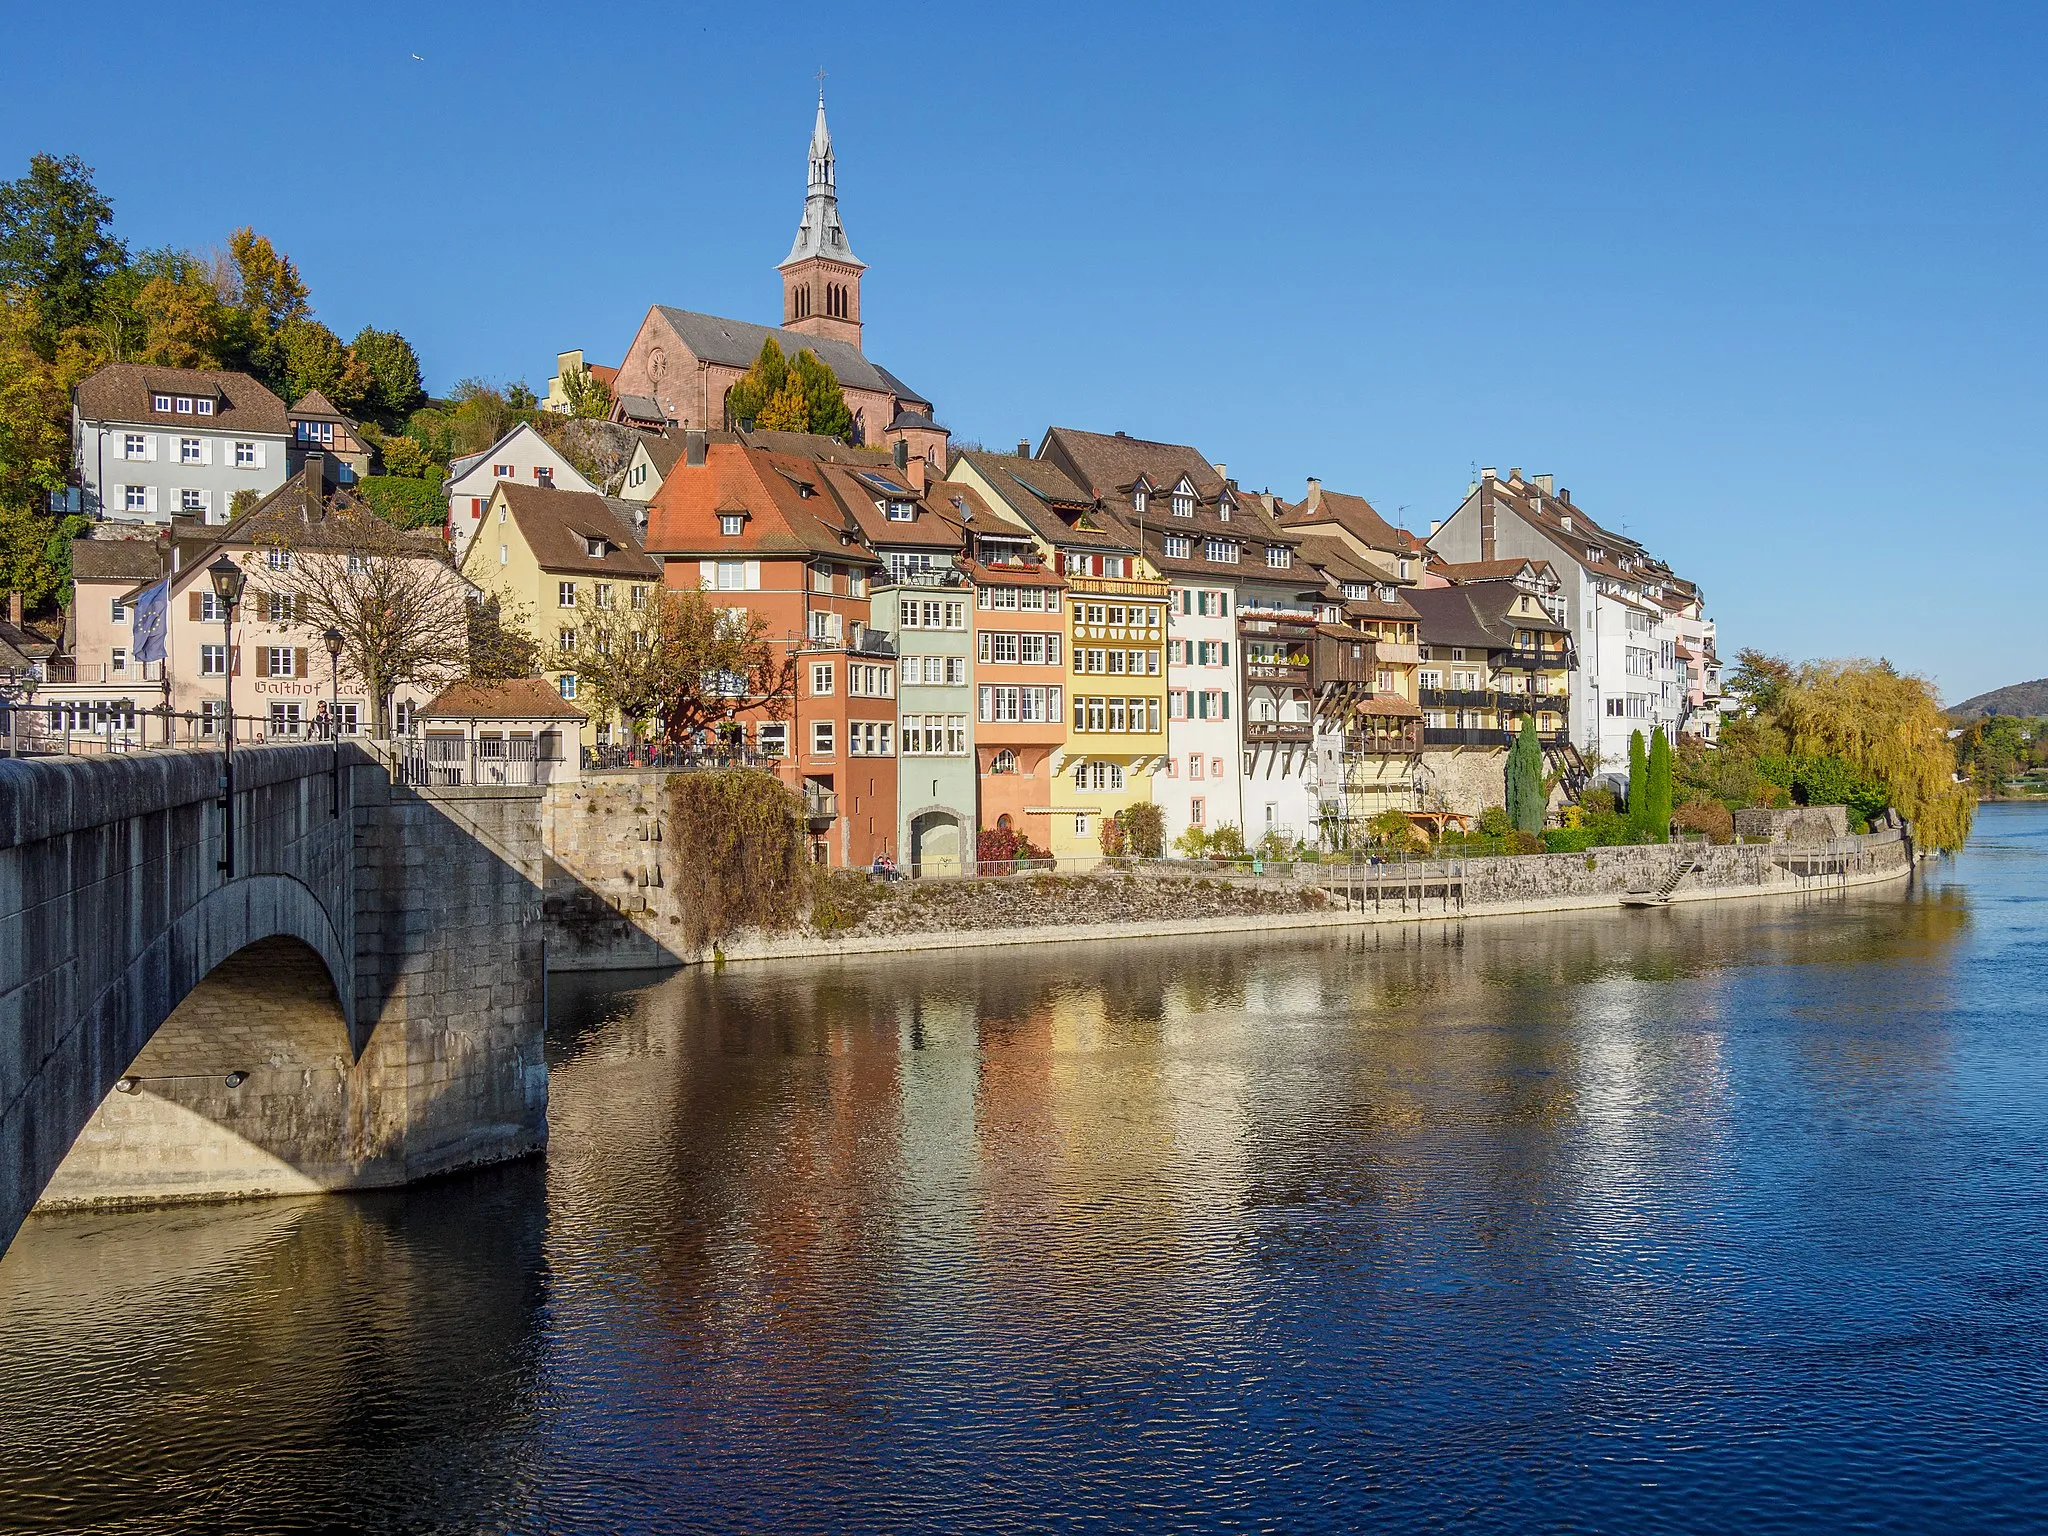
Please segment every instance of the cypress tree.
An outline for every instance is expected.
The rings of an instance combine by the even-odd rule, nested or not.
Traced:
[[[1646,829],[1654,839],[1663,840],[1668,837],[1674,806],[1674,756],[1667,736],[1662,726],[1654,730],[1648,753],[1647,805],[1645,809]]]
[[[1629,753],[1629,769],[1626,799],[1627,818],[1631,827],[1638,831],[1648,831],[1648,768],[1645,738],[1639,729],[1631,733]]]
[[[1524,716],[1521,728],[1506,762],[1506,805],[1515,831],[1541,833],[1548,800],[1540,741],[1533,716]]]

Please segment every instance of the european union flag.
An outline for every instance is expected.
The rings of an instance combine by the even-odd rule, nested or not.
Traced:
[[[133,630],[133,656],[138,663],[166,660],[166,650],[169,583],[167,579],[143,591],[134,607]]]

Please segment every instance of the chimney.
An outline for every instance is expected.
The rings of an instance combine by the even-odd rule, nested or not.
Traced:
[[[23,625],[23,593],[19,588],[8,592],[7,603],[7,619],[9,624],[18,630]]]
[[[908,482],[918,495],[922,496],[928,488],[927,462],[923,457],[911,459],[903,466]],[[898,444],[900,452],[903,445]]]
[[[1522,481],[1522,471],[1520,467],[1511,467],[1509,474],[1509,480],[1511,484]]]
[[[1571,503],[1570,491],[1567,487],[1558,493],[1559,499],[1567,505]]]
[[[1213,470],[1219,479],[1228,482],[1227,465],[1222,462],[1217,462],[1212,465]]]
[[[899,437],[893,444],[892,456],[895,468],[900,471],[907,470],[909,459],[907,441]]]
[[[1483,481],[1490,481],[1497,478],[1497,471],[1492,467],[1486,467],[1481,469],[1481,476]]]
[[[1432,520],[1430,526],[1430,536],[1433,537],[1438,533],[1443,525],[1441,520]]]
[[[305,455],[304,466],[306,488],[315,495],[324,496],[326,489],[326,462],[324,453],[315,452]]]
[[[1304,498],[1304,505],[1316,499],[1320,493],[1321,487],[1320,478],[1310,475],[1306,480],[1306,490]]]
[[[1554,494],[1554,474],[1544,473],[1532,476],[1532,483],[1538,486],[1545,494]]]
[[[1016,456],[1027,459],[1031,457],[1031,447],[1028,440],[1019,440],[1017,445]]]
[[[684,432],[685,447],[684,462],[687,467],[701,467],[706,463],[708,438],[705,429],[691,429]]]

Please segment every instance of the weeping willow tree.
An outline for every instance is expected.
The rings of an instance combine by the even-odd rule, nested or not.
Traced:
[[[1793,753],[1836,756],[1877,778],[1889,792],[1892,805],[1914,824],[1918,843],[1952,853],[1966,841],[1975,811],[1971,786],[1956,781],[1947,721],[1929,681],[1900,673],[1885,660],[1811,661],[1795,668],[1768,710]]]

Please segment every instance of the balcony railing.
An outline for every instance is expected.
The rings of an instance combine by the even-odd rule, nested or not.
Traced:
[[[1562,693],[1533,694],[1506,690],[1434,688],[1419,689],[1419,703],[1426,707],[1516,711],[1522,713],[1547,711],[1561,713],[1568,707],[1569,695]]]
[[[806,788],[803,794],[806,817],[812,831],[823,831],[838,815],[837,796],[834,790]]]
[[[1571,670],[1577,665],[1574,649],[1567,646],[1556,649],[1538,649],[1516,648],[1496,653],[1496,666],[1523,669]]]
[[[1310,669],[1307,659],[1297,662],[1245,661],[1245,675],[1247,680],[1257,682],[1274,682],[1307,687],[1310,679]]]
[[[1248,743],[1278,743],[1309,742],[1313,740],[1314,728],[1312,722],[1247,720],[1244,724],[1244,735]]]
[[[1511,747],[1519,735],[1519,727],[1453,727],[1423,726],[1423,744],[1428,746],[1498,748]],[[1538,732],[1539,743],[1547,748],[1560,747],[1568,743],[1569,737],[1566,731]]]

